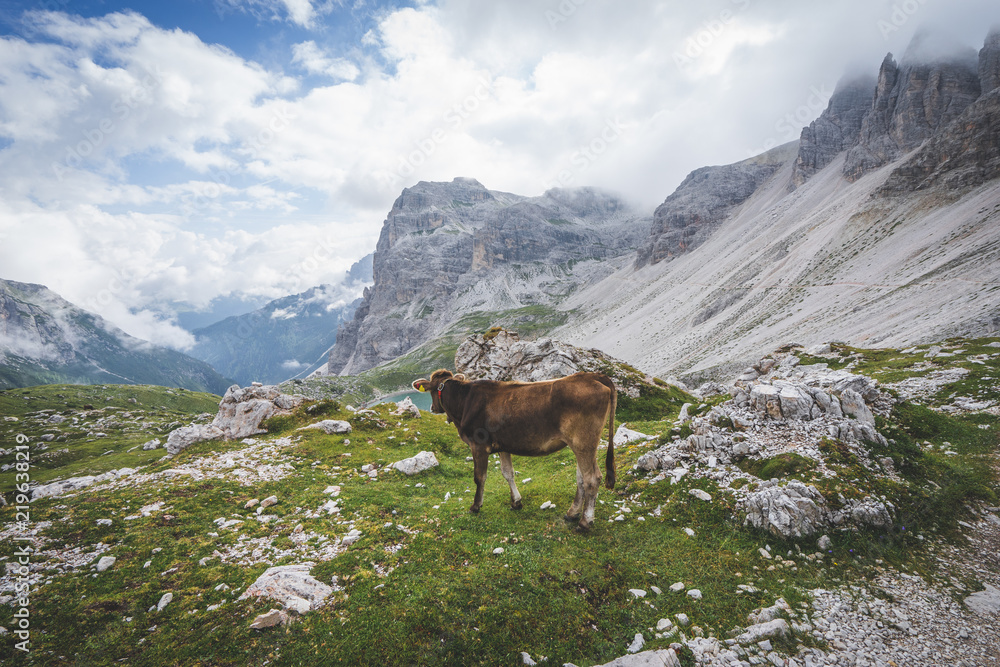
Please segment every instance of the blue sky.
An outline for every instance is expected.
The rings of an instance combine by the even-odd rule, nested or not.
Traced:
[[[53,0],[25,3],[0,0],[0,278],[45,284],[80,306],[99,313],[135,336],[182,349],[193,341],[177,320],[178,311],[258,303],[340,279],[351,264],[374,249],[382,221],[401,189],[419,181],[474,177],[490,188],[535,196],[554,186],[593,185],[618,192],[650,213],[693,168],[738,161],[789,140],[820,113],[843,72],[860,67],[874,74],[887,51],[900,55],[916,29],[930,26],[969,50],[980,48],[988,27],[1000,22],[996,0],[847,0],[835,3],[740,0],[617,2],[606,0],[413,1],[236,0],[152,2]]]

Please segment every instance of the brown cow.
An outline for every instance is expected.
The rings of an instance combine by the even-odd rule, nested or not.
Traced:
[[[578,520],[580,530],[588,530],[593,522],[596,498],[601,476],[597,461],[597,450],[604,424],[610,420],[608,430],[608,449],[605,462],[607,488],[614,488],[615,480],[613,438],[617,391],[612,380],[605,375],[594,373],[581,373],[555,380],[529,383],[482,380],[471,382],[442,368],[434,372],[430,379],[415,380],[411,386],[420,391],[430,391],[432,395],[432,412],[447,415],[448,421],[454,423],[462,440],[470,446],[474,464],[474,476],[477,488],[471,512],[478,512],[482,504],[489,454],[499,452],[502,473],[510,487],[512,508],[521,509],[521,496],[515,484],[511,455],[536,456],[550,454],[568,446],[574,453],[577,464],[577,493],[565,519]]]

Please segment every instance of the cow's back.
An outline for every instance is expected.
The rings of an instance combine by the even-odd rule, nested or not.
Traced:
[[[489,438],[493,451],[505,451],[519,455],[544,455],[557,450],[568,444],[568,438],[599,438],[607,417],[614,385],[606,376],[594,373],[580,373],[555,380],[531,383],[480,381],[471,383],[466,410],[466,434],[480,441]]]

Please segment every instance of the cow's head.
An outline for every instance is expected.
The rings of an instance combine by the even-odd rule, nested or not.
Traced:
[[[432,401],[431,411],[437,414],[441,414],[445,412],[441,402],[441,392],[445,383],[449,380],[457,380],[461,381],[465,380],[465,376],[462,374],[455,375],[450,371],[443,369],[439,369],[432,374],[430,379],[420,379],[413,382],[412,387],[418,391],[431,393]]]

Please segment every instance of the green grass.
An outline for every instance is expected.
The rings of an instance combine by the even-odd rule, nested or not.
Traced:
[[[567,449],[546,457],[513,459],[525,508],[514,512],[496,458],[491,458],[482,512],[470,515],[474,486],[469,451],[442,417],[424,413],[419,419],[395,417],[384,404],[367,416],[346,411],[346,401],[323,401],[267,421],[264,441],[285,436],[293,442],[262,463],[287,465],[283,479],[244,486],[232,475],[197,480],[182,476],[110,490],[96,488],[31,504],[31,519],[48,541],[34,557],[51,581],[31,593],[32,653],[12,655],[4,664],[298,665],[303,664],[517,665],[521,650],[554,664],[595,665],[622,655],[637,631],[645,635],[647,649],[666,647],[678,637],[654,638],[656,620],[684,611],[707,634],[723,639],[755,609],[783,597],[794,607],[808,600],[808,589],[871,583],[880,568],[893,567],[930,577],[944,576],[931,545],[937,536],[952,541],[968,506],[982,500],[996,504],[997,478],[991,464],[997,450],[1000,419],[986,413],[957,418],[905,403],[877,425],[890,444],[868,444],[874,458],[890,457],[901,478],[898,482],[864,468],[849,447],[829,438],[819,447],[839,476],[815,481],[831,504],[868,494],[885,497],[898,507],[899,521],[890,531],[833,532],[834,548],[815,559],[815,537],[786,541],[742,526],[732,491],[690,474],[675,485],[630,472],[634,462],[656,442],[616,447],[618,486],[600,490],[594,529],[582,535],[561,519],[575,491],[575,460]],[[124,395],[125,387],[45,388],[0,393],[0,405],[19,422],[0,422],[6,439],[20,427],[36,442],[41,408],[79,415],[84,399],[134,412],[142,408],[155,424],[189,420],[219,398],[150,388],[147,395]],[[344,590],[288,627],[255,632],[247,626],[256,615],[279,605],[266,600],[234,601],[268,566],[264,561],[245,566],[211,557],[259,540],[271,565],[313,561],[312,574],[327,584],[335,579]],[[620,404],[616,422],[669,439],[680,404],[698,402],[673,387],[659,384]],[[122,447],[152,436],[129,431],[131,422],[122,419],[104,438],[116,451],[103,457],[95,451],[62,467],[32,469],[32,475],[58,477],[123,456]],[[363,532],[360,541],[326,561],[298,547],[290,537],[298,524],[307,532],[335,539],[353,527]],[[158,449],[141,472],[152,474],[246,447],[242,443],[203,442],[164,462]],[[757,477],[810,477],[812,462],[794,454],[741,464]],[[434,451],[442,465],[410,478],[385,466],[424,450]],[[347,437],[295,429],[319,419],[347,419],[354,429]],[[74,549],[90,555],[82,566],[56,575],[56,554]],[[325,487],[340,485],[339,515],[304,516],[326,502]],[[244,504],[275,494],[271,523],[258,522]],[[119,560],[109,571],[93,576],[99,542]],[[811,636],[793,636],[774,645],[786,654],[816,643]],[[668,590],[677,581],[703,592],[701,602]],[[152,516],[125,520],[156,500],[166,505]],[[148,611],[167,590],[175,599],[162,613]],[[217,517],[242,519],[236,530],[218,530]],[[0,507],[0,529],[14,522],[14,507]],[[616,381],[627,388],[636,377],[623,367]],[[380,466],[377,480],[359,471],[365,463]],[[693,487],[713,495],[711,504],[690,496]],[[14,541],[0,543],[0,557],[13,557]],[[765,546],[782,559],[764,560],[757,551]],[[647,598],[633,600],[629,588],[646,589]],[[739,584],[753,584],[757,593],[738,593]],[[557,509],[540,510],[546,500]]]
[[[117,469],[145,465],[163,456],[163,448],[144,452],[140,445],[157,437],[164,445],[168,432],[177,426],[186,425],[198,414],[208,414],[207,422],[217,411],[220,397],[212,394],[145,385],[44,385],[0,391],[0,448],[11,448],[26,438],[38,443],[42,435],[51,434],[56,438],[31,453],[32,480],[42,483],[58,478],[98,474]],[[0,493],[14,488],[16,470],[0,471]],[[66,420],[56,425],[47,420],[55,415],[63,416]]]

